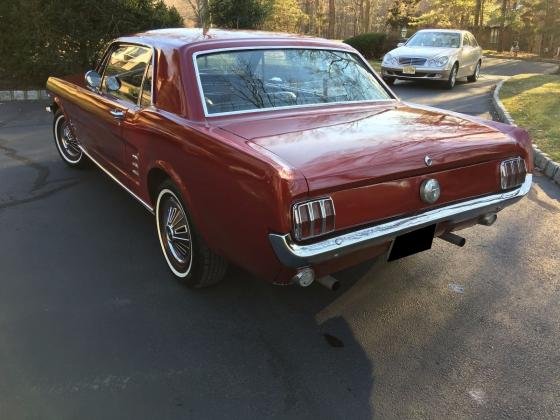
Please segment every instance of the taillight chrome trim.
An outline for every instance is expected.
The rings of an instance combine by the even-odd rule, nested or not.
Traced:
[[[502,190],[506,190],[511,189],[517,187],[522,184],[525,179],[527,172],[527,168],[524,159],[520,157],[505,160],[500,163],[500,182]]]
[[[331,197],[324,197],[317,199],[311,200],[294,204],[292,208],[293,222],[293,228],[294,238],[299,241],[314,238],[331,232],[335,230],[335,223],[336,213],[334,203]],[[328,222],[332,216],[332,223]],[[315,226],[320,222],[320,227]]]

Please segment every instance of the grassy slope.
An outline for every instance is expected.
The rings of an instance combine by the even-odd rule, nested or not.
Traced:
[[[381,71],[381,61],[377,60],[368,60],[369,64],[374,68],[375,72],[376,70],[379,74]]]
[[[528,129],[535,143],[556,161],[560,161],[560,75],[519,74],[505,82],[500,92],[500,98],[503,103],[518,125]]]

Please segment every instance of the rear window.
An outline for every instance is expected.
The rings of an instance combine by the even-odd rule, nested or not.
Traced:
[[[210,53],[196,56],[196,62],[205,108],[208,115],[226,113],[231,113],[299,106],[384,100],[391,99],[388,93],[379,83],[360,58],[353,54],[341,51],[312,49],[258,49]]]

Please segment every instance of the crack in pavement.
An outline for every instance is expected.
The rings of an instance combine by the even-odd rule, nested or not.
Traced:
[[[0,211],[4,210],[8,208],[31,202],[36,201],[40,199],[45,198],[58,192],[71,187],[78,184],[81,181],[78,180],[70,182],[66,182],[65,184],[42,191],[34,194],[33,192],[26,197],[20,198],[11,198],[6,202],[0,201]]]
[[[22,155],[14,148],[7,146],[8,140],[0,139],[0,153],[11,159],[36,172],[36,176],[30,191],[23,194],[19,194],[15,197],[11,196],[6,200],[0,199],[0,210],[35,201],[49,196],[57,192],[71,187],[80,182],[78,179],[61,180],[65,183],[54,187],[50,187],[47,181],[50,171],[48,167],[32,159]]]
[[[27,167],[31,168],[37,172],[37,175],[35,180],[31,191],[35,191],[41,188],[45,185],[50,172],[47,167],[27,157],[20,155],[17,150],[12,148],[5,145],[7,141],[3,139],[0,139],[0,151],[7,157],[20,163]]]

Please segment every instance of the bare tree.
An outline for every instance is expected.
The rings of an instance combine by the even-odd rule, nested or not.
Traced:
[[[335,4],[335,0],[329,0],[328,19],[328,30],[327,37],[333,39],[335,38],[335,27],[336,17]]]

